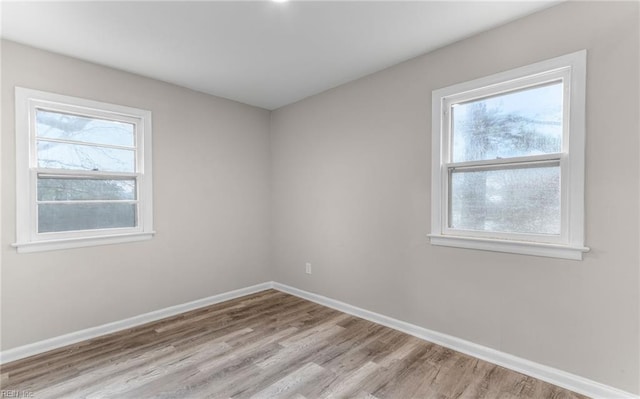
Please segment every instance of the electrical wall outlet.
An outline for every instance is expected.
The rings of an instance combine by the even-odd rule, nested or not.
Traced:
[[[311,263],[307,262],[305,265],[305,273],[308,274],[312,274]]]

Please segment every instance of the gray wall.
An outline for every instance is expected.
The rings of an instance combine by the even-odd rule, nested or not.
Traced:
[[[268,260],[269,209],[267,201],[269,186],[269,111],[206,95],[168,84],[4,41],[2,45],[2,247],[2,350],[67,333],[270,280]],[[154,207],[156,236],[150,241],[60,251],[20,254],[9,246],[15,239],[15,188],[14,86],[20,86],[152,110],[153,116]]]
[[[632,392],[639,393],[639,237],[638,90],[639,52],[638,2],[614,3],[571,2],[565,3],[275,111],[272,116],[272,176],[273,264],[277,281],[570,372]],[[583,49],[588,49],[586,189],[586,244],[592,248],[582,262],[431,246],[428,242],[430,219],[431,90]],[[304,262],[312,262],[313,275],[304,274]]]

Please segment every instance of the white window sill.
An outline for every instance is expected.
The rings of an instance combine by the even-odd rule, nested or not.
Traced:
[[[122,243],[146,240],[152,239],[155,232],[145,232],[141,233],[135,233],[112,235],[63,239],[47,240],[32,242],[20,242],[12,244],[12,247],[15,247],[19,253],[25,253],[47,251],[75,248]]]
[[[563,245],[533,242],[518,241],[456,236],[447,236],[430,234],[430,243],[434,245],[499,252],[511,253],[564,259],[577,260],[582,260],[582,254],[589,251],[589,247]]]

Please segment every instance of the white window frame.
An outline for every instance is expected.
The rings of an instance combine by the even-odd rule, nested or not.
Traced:
[[[152,179],[152,167],[151,142],[152,136],[150,111],[25,88],[15,87],[16,139],[16,243],[12,244],[20,252],[33,252],[63,249],[146,240],[153,237]],[[37,163],[36,132],[35,117],[37,108],[57,112],[135,124],[135,171],[131,173],[123,173],[92,171],[74,171],[40,168]],[[37,184],[38,174],[51,174],[61,176],[105,177],[118,175],[135,179],[137,190],[137,225],[130,228],[114,228],[38,233],[37,206]]]
[[[584,172],[585,130],[586,49],[530,65],[432,91],[432,181],[431,226],[430,243],[436,245],[578,260],[590,249],[584,246]],[[451,118],[451,107],[459,103],[552,82],[563,81],[563,127],[562,148],[560,153],[484,161],[452,162]],[[531,165],[560,164],[561,196],[561,230],[559,235],[504,233],[456,229],[449,226],[449,175],[454,168],[467,168],[474,170],[505,167],[510,164]]]

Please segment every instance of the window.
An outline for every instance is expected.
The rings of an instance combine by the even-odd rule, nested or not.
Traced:
[[[432,162],[432,230],[430,237],[431,244],[486,250],[582,260],[582,253],[588,251],[583,242],[585,107],[586,50],[483,78],[433,91]]]
[[[15,245],[20,253],[123,242],[152,238],[151,112],[143,110],[17,87],[16,96],[17,240]]]

